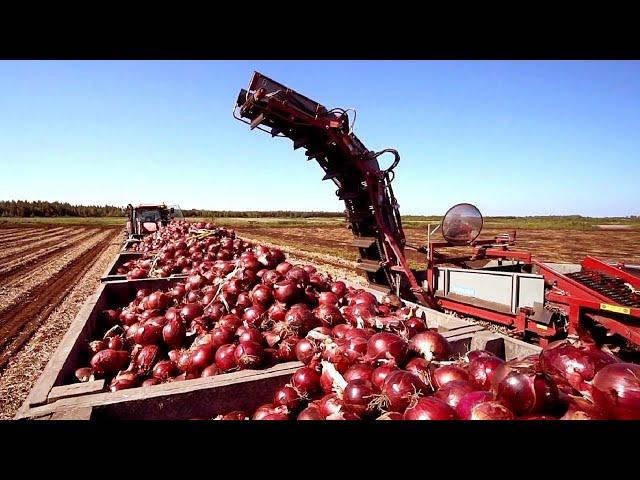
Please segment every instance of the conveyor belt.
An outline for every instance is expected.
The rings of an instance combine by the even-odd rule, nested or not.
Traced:
[[[566,274],[566,276],[596,292],[609,298],[615,303],[628,307],[640,308],[640,294],[634,292],[623,280],[603,273],[592,270],[582,270],[582,271]]]

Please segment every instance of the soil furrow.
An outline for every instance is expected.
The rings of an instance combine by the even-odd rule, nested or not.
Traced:
[[[73,238],[87,230],[85,229],[70,229],[65,232],[57,232],[51,235],[47,235],[45,238],[41,237],[37,240],[32,239],[28,241],[23,242],[19,245],[14,245],[10,248],[3,249],[0,253],[0,261],[2,264],[6,264],[16,259],[29,254],[56,244],[67,239]]]
[[[103,239],[110,236],[108,229],[69,247],[47,258],[20,269],[8,276],[4,282],[0,283],[0,312],[14,303],[19,302],[37,289],[66,265]]]
[[[109,247],[114,236],[115,232],[103,239],[71,262],[48,280],[45,284],[38,287],[39,294],[35,299],[15,304],[0,312],[0,352],[0,371],[4,368],[13,355],[24,345],[39,326],[55,309],[83,276],[105,249]]]
[[[37,242],[41,242],[45,240],[60,236],[61,234],[73,232],[75,229],[68,227],[62,227],[54,229],[47,230],[37,235],[29,234],[31,235],[12,241],[6,241],[0,238],[0,254],[10,252],[24,246],[35,244]]]
[[[36,262],[40,261],[41,263],[49,259],[49,257],[73,247],[77,242],[82,241],[91,236],[99,233],[99,229],[93,229],[87,232],[80,233],[68,238],[60,244],[43,249],[38,247],[30,251],[18,254],[10,259],[3,259],[3,265],[0,269],[0,282],[7,284],[14,273],[18,273],[22,274],[27,272],[22,268],[32,265]],[[16,261],[19,257],[21,259]]]

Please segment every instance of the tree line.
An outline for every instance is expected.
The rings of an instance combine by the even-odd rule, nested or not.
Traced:
[[[87,206],[83,205],[72,205],[66,202],[30,201],[22,201],[0,201],[0,216],[5,217],[120,217],[125,215],[120,207],[106,205],[102,206],[92,205]]]
[[[324,218],[344,217],[344,212],[309,211],[284,211],[280,210],[276,211],[221,211],[194,209],[182,209],[184,217],[220,218],[317,218],[315,217]]]
[[[92,205],[72,205],[66,202],[32,201],[19,201],[0,201],[0,217],[121,217],[126,216],[121,207],[106,205],[102,206]],[[186,209],[182,210],[184,217],[225,218],[233,217],[248,218],[263,218],[267,217],[286,218],[301,218],[320,217],[324,218],[341,217],[345,214],[340,212],[292,211],[220,211],[196,209]]]

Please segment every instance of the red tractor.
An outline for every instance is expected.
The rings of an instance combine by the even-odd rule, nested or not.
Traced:
[[[128,239],[140,239],[146,235],[156,232],[160,227],[165,226],[175,217],[183,218],[179,207],[168,207],[164,204],[146,204],[135,206],[129,204],[126,209],[127,216],[126,233]]]
[[[235,118],[275,137],[292,139],[294,149],[303,148],[308,160],[316,160],[325,172],[323,180],[332,180],[337,185],[336,196],[345,203],[347,221],[360,255],[358,266],[373,289],[395,293],[403,299],[508,326],[515,332],[538,339],[542,345],[550,340],[572,334],[613,337],[640,345],[640,267],[607,262],[587,256],[580,264],[551,264],[533,260],[530,252],[511,250],[515,243],[515,231],[489,239],[478,239],[483,225],[482,214],[471,204],[459,204],[449,210],[439,226],[444,240],[434,240],[430,229],[427,245],[410,245],[406,242],[398,206],[392,187],[394,171],[400,160],[398,152],[392,148],[377,152],[369,151],[354,133],[346,110],[339,108],[330,109],[255,71],[247,90],[241,90],[234,107]],[[407,248],[426,254],[426,269],[410,269],[404,253]],[[467,246],[469,250],[465,255],[444,253],[449,247]],[[387,154],[392,156],[391,166],[382,169],[377,159]]]

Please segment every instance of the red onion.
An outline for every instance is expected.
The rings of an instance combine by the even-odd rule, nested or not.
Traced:
[[[417,334],[409,340],[409,348],[423,356],[427,361],[438,360],[448,360],[452,353],[452,348],[448,341],[443,336],[437,332],[432,330],[428,330]]]
[[[350,382],[354,380],[364,380],[371,381],[371,377],[373,373],[374,368],[367,364],[361,364],[352,365],[343,375],[345,381]]]
[[[301,362],[308,365],[316,353],[316,347],[312,342],[307,339],[300,339],[296,345],[295,350],[296,358]]]
[[[406,370],[419,376],[419,377],[425,384],[433,386],[431,363],[423,358],[421,357],[414,357],[406,363],[405,367],[405,371]]]
[[[469,381],[470,379],[469,374],[463,368],[452,365],[447,365],[436,368],[433,372],[432,378],[434,387],[436,388],[440,388],[453,381]]]
[[[616,363],[605,366],[595,376],[592,383],[593,399],[596,406],[605,412],[612,418],[620,420],[640,420],[640,365],[629,363]]]
[[[265,311],[264,307],[258,304],[257,304],[250,307],[245,310],[242,318],[245,324],[252,326],[259,326],[261,323],[261,319]]]
[[[306,408],[299,413],[296,420],[322,420],[325,418],[321,414],[319,408],[312,404]]]
[[[320,305],[328,305],[333,306],[337,305],[337,304],[339,300],[338,296],[334,293],[332,292],[321,292],[318,297],[318,301]]]
[[[495,396],[489,392],[476,390],[468,393],[461,397],[456,407],[456,412],[459,419],[464,420],[470,420],[472,415],[472,409],[478,404],[495,400]]]
[[[234,354],[237,365],[240,369],[253,369],[258,367],[264,362],[264,349],[258,342],[248,341],[239,344],[236,348]]]
[[[145,375],[151,370],[157,359],[160,353],[158,345],[147,345],[143,347],[135,358],[135,365],[137,368],[137,373],[140,374]]]
[[[88,382],[93,374],[94,373],[92,368],[87,367],[83,367],[76,370],[75,373],[76,378],[81,382]]]
[[[410,403],[420,396],[430,393],[431,389],[415,374],[405,371],[397,371],[389,374],[386,378],[382,387],[382,397],[381,402],[384,406],[388,406],[386,410],[402,413],[406,410]]]
[[[332,327],[339,324],[344,323],[344,319],[339,309],[336,305],[322,304],[313,311],[322,324],[328,327]]]
[[[280,421],[289,420],[289,416],[287,414],[281,413],[273,413],[262,418],[262,420],[271,420]]]
[[[174,349],[179,348],[183,343],[186,336],[186,330],[181,321],[177,319],[172,319],[163,327],[162,332],[162,337],[164,342],[169,348]]]
[[[361,304],[365,304],[374,305],[374,306],[378,303],[376,297],[371,293],[364,291],[357,293],[353,298],[352,303],[356,305]]]
[[[454,409],[439,399],[431,397],[421,397],[410,406],[406,410],[403,417],[404,420],[456,420],[456,414]]]
[[[232,344],[226,344],[219,347],[215,354],[215,362],[218,367],[222,372],[226,372],[234,369],[238,366],[234,355],[236,350],[236,346]]]
[[[95,373],[100,374],[104,374],[115,373],[125,367],[129,359],[129,352],[125,351],[118,351],[109,349],[105,349],[98,352],[92,357],[90,363]]]
[[[90,353],[94,354],[102,350],[104,350],[108,348],[108,342],[107,342],[103,340],[96,340],[98,341],[93,341],[89,343],[89,347]]]
[[[367,345],[366,356],[366,361],[374,363],[393,363],[397,365],[402,365],[408,353],[408,343],[401,337],[392,333],[385,332],[381,332],[375,334],[369,338]]]
[[[413,316],[415,317],[411,317],[405,322],[405,326],[409,329],[411,329],[417,333],[419,333],[427,330],[427,326],[424,320],[418,317]]]
[[[168,379],[170,377],[175,375],[179,372],[176,367],[172,361],[168,360],[162,360],[157,362],[153,368],[152,373],[153,378],[163,381]]]
[[[491,388],[491,382],[494,374],[497,368],[505,363],[504,360],[489,354],[485,355],[476,356],[469,362],[468,371],[470,376],[481,389],[488,390]]]
[[[192,368],[200,371],[213,363],[215,359],[216,348],[211,344],[205,344],[196,348],[193,352],[191,356],[191,364]]]
[[[294,266],[289,263],[290,262],[283,262],[276,266],[276,270],[279,274],[284,275]]]
[[[285,362],[293,361],[297,360],[296,349],[297,344],[301,339],[296,336],[292,336],[284,339],[280,342],[277,349],[278,353],[278,357],[280,361]]]
[[[240,326],[236,331],[236,335],[238,338],[239,343],[250,341],[262,344],[264,341],[264,337],[262,333],[256,328]]]
[[[348,324],[339,324],[341,325],[336,325],[332,330],[332,336],[338,339],[345,338],[347,332],[354,328],[354,327]]]
[[[567,410],[560,420],[600,420],[607,419],[606,413],[584,398],[570,396],[569,405]]]
[[[124,342],[121,336],[115,336],[110,338],[109,339],[108,344],[108,348],[114,350],[122,350],[124,346]]]
[[[212,342],[213,346],[219,347],[225,344],[231,343],[234,337],[234,331],[228,328],[224,327],[216,327],[211,330]]]
[[[181,308],[180,313],[181,317],[187,322],[189,322],[195,318],[200,316],[204,313],[202,305],[195,303],[187,303]]]
[[[594,345],[571,344],[566,340],[561,340],[552,343],[545,347],[540,355],[540,367],[542,371],[550,376],[561,389],[570,394],[574,390],[589,395],[591,391],[590,383],[601,368],[620,361],[616,358],[602,351]]]
[[[343,408],[342,400],[334,393],[330,393],[321,398],[318,403],[320,414],[323,419],[330,415],[337,413]]]
[[[140,385],[140,378],[138,374],[133,372],[128,371],[124,371],[118,373],[112,381],[110,385],[110,391],[113,392],[121,390],[130,388],[134,388]]]
[[[234,332],[242,325],[242,320],[238,316],[231,314],[222,316],[217,325],[219,327],[225,328]]]
[[[156,324],[152,324],[151,322],[147,322],[138,327],[134,336],[134,341],[141,345],[149,345],[157,343],[162,339],[163,333],[163,327]]]
[[[348,383],[344,389],[342,401],[344,408],[348,411],[362,417],[372,414],[375,409],[373,399],[374,401],[374,387],[370,381],[361,378],[357,378],[348,382]]]
[[[220,371],[218,367],[215,363],[211,365],[210,365],[202,370],[201,376],[202,378],[214,376],[219,374],[221,372]]]
[[[339,299],[343,297],[346,293],[347,292],[347,288],[345,283],[341,281],[336,281],[330,285],[330,288],[331,292],[335,294]]]
[[[284,280],[279,282],[274,285],[273,295],[275,299],[279,302],[284,303],[290,305],[294,303],[299,300],[302,294],[302,290],[298,286],[295,281],[291,280]]]
[[[290,411],[294,411],[298,409],[301,404],[300,396],[296,390],[290,386],[285,386],[275,391],[273,405],[285,406]]]
[[[492,387],[496,393],[497,399],[500,401],[517,415],[521,415],[529,413],[541,413],[552,409],[558,404],[559,394],[557,387],[550,377],[542,373],[536,373],[535,369],[530,361],[524,359],[520,361],[513,361],[500,366],[496,370],[492,379]]]
[[[371,375],[371,380],[374,387],[377,391],[381,391],[383,386],[384,382],[389,374],[393,372],[400,371],[396,366],[392,365],[383,365],[374,369]]]
[[[379,416],[376,420],[403,420],[403,414],[402,414],[395,412],[385,412],[385,413]]]
[[[477,389],[471,382],[463,380],[453,380],[448,382],[437,390],[434,396],[446,403],[450,406],[455,409],[461,399],[467,394],[477,390]]]
[[[497,401],[485,401],[476,404],[471,408],[467,419],[470,420],[512,420],[515,418],[513,412],[503,404]],[[473,393],[479,393],[478,391]]]
[[[258,304],[265,308],[269,307],[273,300],[273,296],[271,292],[271,288],[266,285],[258,285],[253,288],[251,295],[251,300],[256,304]]]
[[[302,367],[293,374],[292,381],[292,386],[298,390],[301,394],[314,393],[320,391],[320,375],[316,371],[309,367]]]

